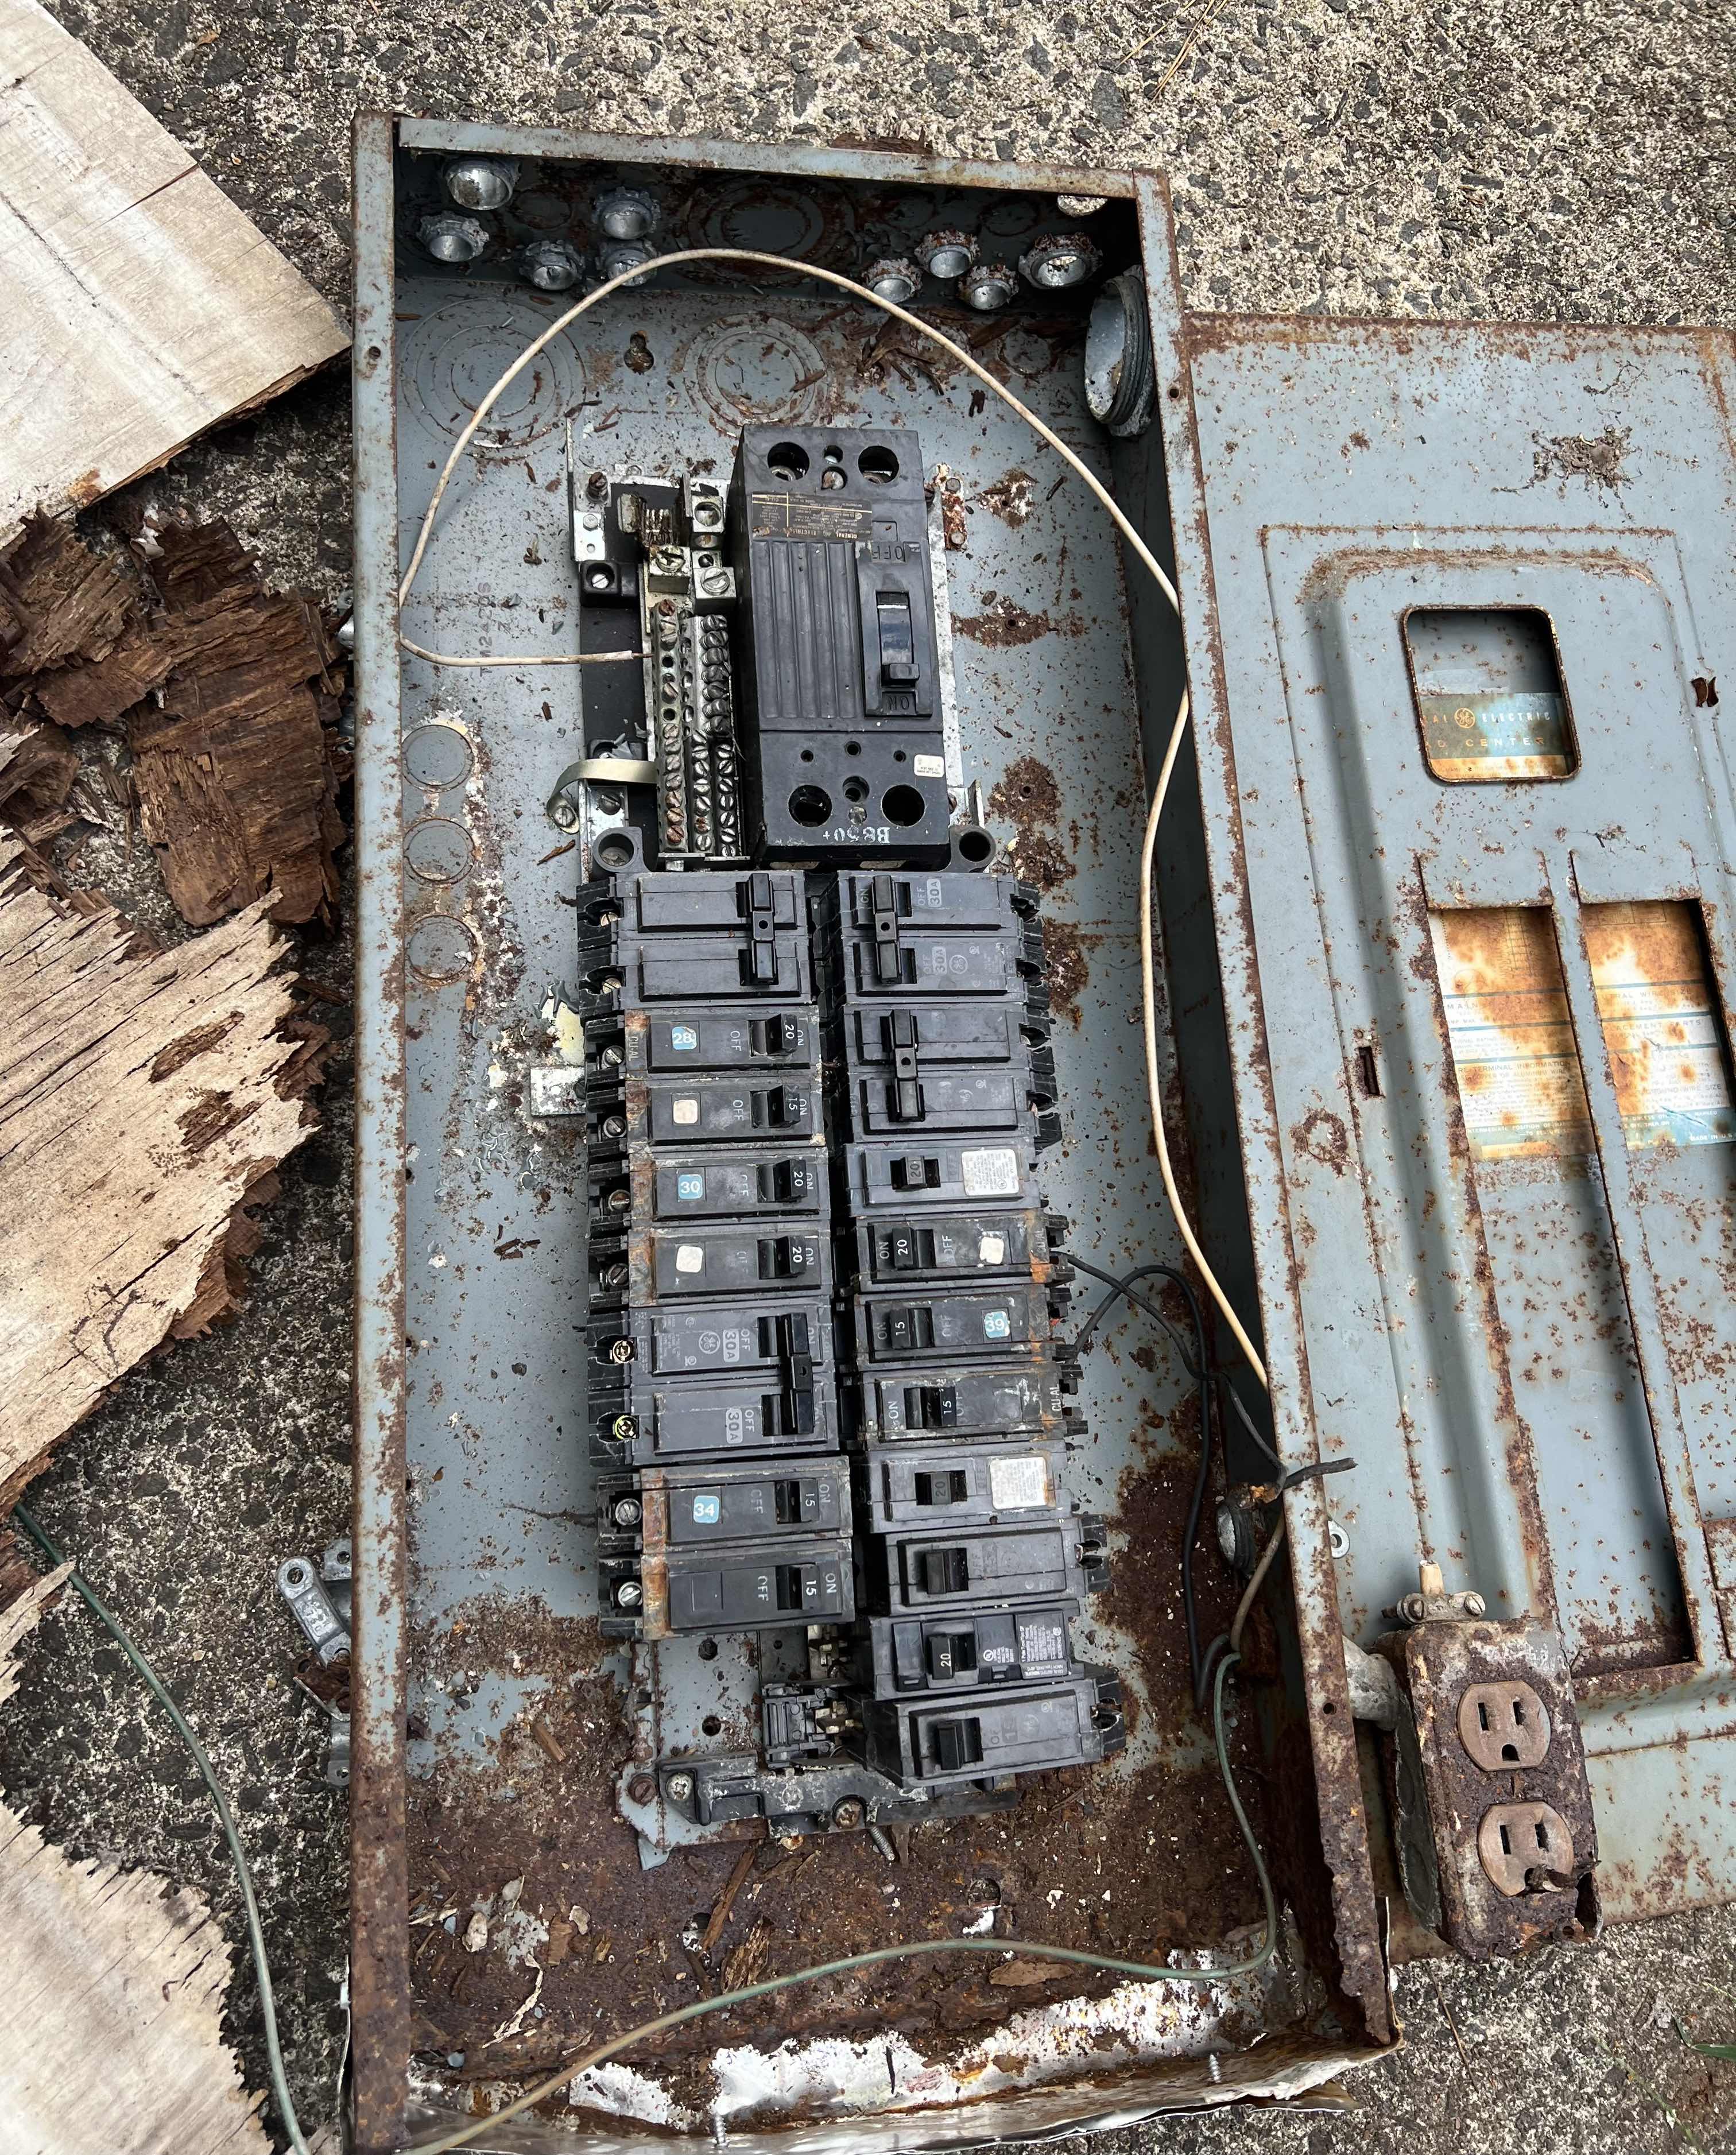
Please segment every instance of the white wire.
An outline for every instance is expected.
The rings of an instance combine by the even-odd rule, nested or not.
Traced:
[[[466,668],[598,664],[612,663],[639,663],[643,655],[638,650],[550,655],[459,656],[438,653],[413,642],[400,633],[398,640],[401,648],[437,666]]]
[[[1180,601],[1172,581],[1119,504],[1076,452],[965,348],[908,310],[836,271],[758,250],[704,247],[671,252],[605,282],[571,306],[532,341],[481,399],[449,454],[428,504],[398,594],[399,616],[415,584],[448,484],[469,445],[508,386],[554,339],[605,298],[660,269],[698,262],[728,262],[794,271],[872,305],[945,351],[1030,427],[1088,488],[1180,619]],[[1152,800],[1142,847],[1139,910],[1145,1052],[1153,1134],[1164,1186],[1187,1251],[1262,1387],[1270,1390],[1265,1366],[1201,1247],[1181,1201],[1168,1149],[1158,1067],[1151,884],[1158,824],[1191,710],[1184,688]],[[438,656],[406,643],[404,647],[443,664],[567,663],[573,658],[475,661]]]

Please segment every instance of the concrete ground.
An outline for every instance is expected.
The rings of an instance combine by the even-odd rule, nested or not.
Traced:
[[[1176,187],[1190,304],[1229,310],[1728,323],[1736,319],[1736,193],[1732,187],[1736,13],[1716,0],[1496,0],[1221,1],[1174,79],[1165,77],[1196,9],[914,0],[890,13],[747,0],[455,0],[443,9],[377,0],[218,8],[209,0],[50,0],[53,6],[294,261],[341,305],[346,299],[348,125],[358,105],[649,134],[916,139],[941,152],[1165,166]],[[241,1318],[136,1373],[65,1447],[36,1507],[145,1635],[212,1745],[253,1852],[279,1984],[292,2078],[305,2117],[328,2115],[342,2035],[343,1809],[318,1780],[322,1731],[284,1681],[291,1642],[271,1582],[284,1554],[316,1549],[345,1525],[348,1457],[348,1069],[341,1060],[325,1096],[325,1129],[288,1167]],[[1355,2116],[1229,2114],[1100,2137],[1092,2155],[1146,2148],[1399,2152],[1736,2148],[1736,2066],[1699,2060],[1676,2032],[1678,2016],[1705,2040],[1736,2038],[1736,1914],[1724,1910],[1621,1932],[1599,1947],[1477,1969],[1449,1963],[1401,1978],[1408,2048],[1354,2083]],[[200,1886],[234,1927],[235,1891],[204,1795],[120,1663],[74,1609],[45,1623],[0,1733],[0,1770],[52,1836],[76,1850],[152,1866]],[[124,520],[146,502],[229,518],[274,573],[341,595],[347,582],[348,384],[337,374],[198,447],[105,513]],[[89,878],[161,919],[149,868],[99,843],[84,857]],[[253,2085],[264,2085],[257,2000],[243,1973],[232,2019]],[[308,944],[307,970],[346,993],[348,952],[341,940]]]

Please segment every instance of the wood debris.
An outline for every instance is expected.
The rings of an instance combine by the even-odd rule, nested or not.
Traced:
[[[165,530],[157,582],[168,609],[160,633],[176,654],[156,705],[139,704],[127,720],[142,832],[158,854],[170,895],[189,923],[203,926],[269,893],[274,919],[300,923],[326,913],[339,893],[334,853],[344,837],[330,742],[343,678],[337,646],[328,635],[318,607],[306,594],[270,595],[232,533],[223,524]]]
[[[40,2155],[269,2155],[269,2140],[220,2029],[231,1972],[230,1950],[202,1901],[153,1874],[69,1860],[0,1800],[0,1936],[6,1939],[8,1980],[0,1987],[0,2143]],[[0,1702],[16,1687],[15,1651],[70,1571],[69,1564],[38,1580],[0,1610]]]
[[[47,674],[51,679],[63,665],[104,659],[115,650],[136,610],[136,589],[116,563],[93,553],[77,539],[69,523],[34,515],[0,557],[0,683]]]
[[[58,727],[7,719],[0,714],[0,817],[31,843],[38,846],[77,819],[75,811],[64,806],[79,770],[79,755]]]
[[[286,949],[257,907],[172,951],[156,951],[100,897],[66,891],[22,841],[0,834],[0,1510],[15,1498],[61,1436],[98,1403],[109,1386],[166,1338],[196,1335],[237,1304],[243,1261],[261,1237],[251,1211],[276,1194],[275,1167],[314,1125],[305,1095],[317,1077],[326,1036],[300,1015],[279,966]]]
[[[72,752],[63,729],[124,728],[131,750],[141,829],[157,855],[171,898],[190,924],[203,927],[266,896],[273,919],[287,924],[330,917],[339,888],[334,856],[345,835],[336,804],[341,765],[335,729],[346,673],[327,622],[310,594],[268,592],[252,560],[225,524],[166,527],[156,551],[131,577],[84,546],[66,525],[36,519],[0,560],[0,688],[19,709],[17,723],[39,712],[47,721],[36,755]],[[19,826],[38,840],[75,817],[49,801]]]
[[[36,504],[78,508],[158,465],[204,430],[274,396],[343,351],[348,338],[331,308],[105,66],[34,0],[0,0],[0,202],[5,211],[0,277],[9,350],[18,356],[0,439],[0,535]]]
[[[744,1939],[726,1956],[722,1970],[722,1989],[731,1991],[751,1985],[762,1976],[767,1963],[772,1929],[768,1921],[762,1917],[755,1923]]]
[[[752,1871],[760,1842],[754,1840],[743,1847],[720,1895],[712,1909],[698,1949],[703,1954],[710,1953],[719,1941],[740,1892]]]

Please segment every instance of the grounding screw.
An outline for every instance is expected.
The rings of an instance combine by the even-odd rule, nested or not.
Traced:
[[[554,802],[550,808],[551,819],[560,829],[570,831],[576,827],[579,821],[578,811],[572,803],[563,798]]]
[[[831,1822],[834,1828],[842,1830],[858,1830],[866,1822],[866,1804],[861,1798],[847,1797],[840,1799],[833,1807],[831,1815]]]
[[[643,1804],[651,1803],[656,1794],[655,1784],[650,1776],[636,1774],[629,1782],[627,1794],[633,1802]]]

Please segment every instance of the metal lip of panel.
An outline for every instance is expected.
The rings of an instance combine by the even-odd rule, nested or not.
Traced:
[[[1022,193],[1042,192],[1131,201],[1136,192],[1135,173],[1043,164],[1004,163],[948,158],[927,151],[726,141],[707,138],[643,138],[531,128],[515,128],[401,115],[397,118],[397,139],[403,149],[588,162],[665,166],[765,177],[781,176]]]

